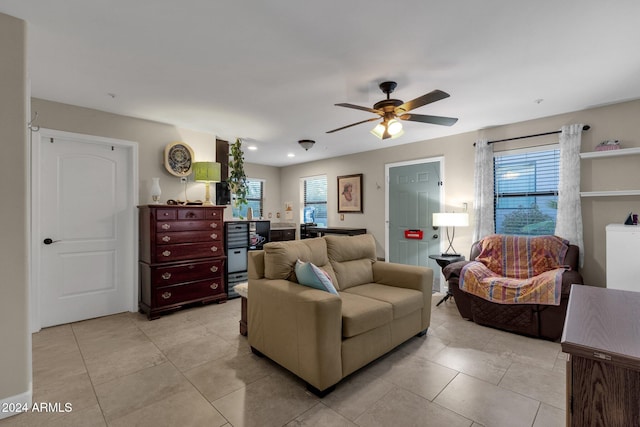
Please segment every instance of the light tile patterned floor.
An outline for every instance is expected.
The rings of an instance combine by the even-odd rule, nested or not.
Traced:
[[[281,426],[509,426],[549,427],[565,425],[565,357],[558,344],[524,337],[476,325],[460,318],[453,299],[435,308],[442,295],[435,293],[431,326],[426,338],[413,338],[389,354],[352,375],[339,384],[334,391],[322,400],[307,392],[302,381],[270,361],[251,354],[246,338],[238,334],[240,300],[181,311],[150,322],[138,313],[126,313],[45,329],[33,336],[34,402],[71,402],[73,409],[70,413],[27,413],[0,421],[0,426]]]

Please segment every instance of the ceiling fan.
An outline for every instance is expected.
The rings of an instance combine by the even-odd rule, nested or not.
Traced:
[[[331,133],[345,129],[356,125],[377,120],[382,116],[382,122],[377,125],[371,132],[380,139],[397,138],[403,134],[402,124],[398,119],[403,120],[434,124],[440,125],[451,126],[457,122],[458,118],[415,114],[408,112],[422,106],[441,100],[450,96],[449,94],[440,90],[435,90],[405,103],[401,100],[395,99],[390,99],[390,95],[397,86],[397,82],[387,81],[379,84],[380,89],[387,95],[386,99],[378,102],[371,108],[356,105],[347,103],[339,103],[334,105],[350,108],[357,109],[370,112],[379,116],[328,131],[327,133]]]

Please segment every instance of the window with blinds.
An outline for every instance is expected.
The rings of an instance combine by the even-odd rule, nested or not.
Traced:
[[[247,204],[243,205],[239,208],[232,204],[232,209],[233,217],[238,218],[246,218],[248,209],[251,206],[253,218],[258,218],[263,217],[263,202],[264,180],[248,178],[247,181]]]
[[[325,174],[324,176],[320,176],[305,178],[303,180],[303,204],[304,208],[303,215],[303,222],[308,223],[315,223],[321,226],[327,226],[327,178]]]
[[[536,149],[520,150],[512,150],[494,154],[494,183],[495,231],[499,234],[535,235],[554,234],[556,221],[558,192],[559,170],[559,149],[556,145]]]

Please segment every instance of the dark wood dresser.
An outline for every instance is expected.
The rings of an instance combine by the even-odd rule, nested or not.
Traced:
[[[567,425],[583,427],[590,426],[617,427],[640,426],[640,292],[607,289],[581,285],[573,285],[571,291],[561,344],[562,351],[569,354],[567,365]]]
[[[139,207],[139,268],[140,284],[139,309],[148,315],[149,319],[157,318],[164,312],[177,309],[187,304],[212,301],[225,302],[227,298],[224,278],[225,264],[223,216],[224,207],[146,205]]]

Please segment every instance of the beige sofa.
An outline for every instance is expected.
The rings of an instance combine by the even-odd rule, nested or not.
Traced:
[[[375,241],[372,235],[336,236],[265,244],[263,251],[249,252],[248,341],[254,353],[266,356],[303,379],[311,391],[320,396],[330,392],[339,381],[415,335],[422,336],[426,333],[430,320],[433,271],[428,268],[376,261]],[[298,284],[294,269],[297,259],[314,264],[328,273],[340,296]]]

